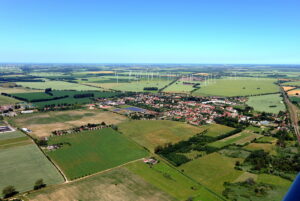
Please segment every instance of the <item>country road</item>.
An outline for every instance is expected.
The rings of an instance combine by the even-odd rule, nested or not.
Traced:
[[[298,107],[293,104],[289,99],[284,91],[282,87],[280,87],[281,91],[281,92],[283,95],[284,100],[288,108],[288,109],[290,116],[294,129],[296,135],[298,139],[299,144],[300,142],[300,132],[298,122],[299,122],[298,115],[298,109],[299,111]]]

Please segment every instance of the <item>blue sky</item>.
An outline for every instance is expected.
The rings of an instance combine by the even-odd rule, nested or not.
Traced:
[[[147,0],[44,0],[0,0],[0,62],[47,62],[110,63],[247,63],[300,64],[300,0]]]

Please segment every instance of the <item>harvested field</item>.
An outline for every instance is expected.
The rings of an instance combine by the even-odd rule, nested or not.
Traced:
[[[66,129],[83,125],[90,123],[99,123],[104,122],[107,124],[117,124],[126,121],[127,119],[126,117],[110,112],[106,112],[94,110],[74,110],[72,111],[56,111],[44,113],[39,113],[27,114],[19,116],[16,118],[10,120],[15,125],[21,128],[25,127],[30,129],[34,132],[30,133],[30,134],[36,137],[43,137],[51,135],[51,131],[58,130]]]
[[[119,168],[113,170],[84,179],[67,184],[54,186],[47,188],[41,190],[27,195],[26,197],[33,201],[53,201],[62,200],[67,201],[84,200],[95,201],[97,200],[106,201],[158,201],[162,200],[167,201],[171,201],[176,200],[167,194],[150,184],[140,177],[132,173],[124,168]]]

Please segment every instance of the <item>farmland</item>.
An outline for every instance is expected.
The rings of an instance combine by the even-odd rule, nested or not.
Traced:
[[[205,188],[189,178],[185,176],[181,173],[163,162],[161,162],[151,168],[147,165],[140,162],[137,162],[129,164],[125,167],[135,174],[137,174],[148,182],[165,192],[166,192],[179,200],[185,200],[190,197],[197,197],[197,200],[204,200],[209,201],[220,200],[217,196],[209,191]]]
[[[283,85],[295,86],[299,86],[300,88],[300,81],[294,81],[292,82],[284,82]]]
[[[141,145],[145,147],[151,151],[158,145],[163,145],[166,143],[173,142],[171,143],[177,142],[181,140],[186,139],[204,130],[203,128],[196,127],[180,122],[166,121],[162,120],[158,121],[148,121],[131,121],[119,124],[119,130],[125,135],[129,137]]]
[[[184,170],[184,173],[189,176],[216,192],[220,193],[224,190],[223,183],[226,182],[231,182],[237,179],[243,172],[234,169],[235,162],[242,159],[235,159],[223,156],[217,153],[212,153],[187,163],[179,167],[181,171]]]
[[[199,85],[202,87],[200,89],[195,91],[192,95],[207,96],[243,96],[254,95],[279,92],[279,87],[273,83],[277,81],[274,79],[263,79],[245,78],[229,79],[224,78],[222,79],[217,79],[216,78],[215,83],[211,83],[206,86],[203,84]]]
[[[164,92],[183,93],[190,93],[191,91],[197,89],[192,86],[194,85],[190,85],[184,84],[184,81],[176,81],[176,82],[169,86],[165,89],[164,88]],[[191,82],[188,83],[200,84],[202,82],[198,82],[193,81]]]
[[[289,96],[296,96],[300,97],[300,89],[295,89],[287,92]]]
[[[205,132],[205,135],[212,137],[217,137],[227,133],[234,130],[235,129],[227,126],[226,126],[218,124],[211,124],[213,125],[208,125],[202,126],[202,128],[207,129],[208,129],[206,134]]]
[[[267,95],[255,96],[249,97],[249,99],[247,102],[248,105],[254,108],[254,110],[261,112],[266,112],[278,114],[280,111],[284,111],[286,110],[282,97],[281,98],[280,94],[269,94],[271,95]]]
[[[52,91],[51,90],[51,94],[42,92],[28,93],[24,93],[10,94],[12,97],[29,102],[32,102],[37,106],[41,108],[44,107],[56,106],[61,105],[84,104],[88,103],[92,103],[94,98],[100,98],[111,97],[119,95],[121,93],[115,92],[110,92],[90,91],[86,92],[82,91],[60,91],[56,90]],[[85,95],[89,95],[91,97],[84,97]],[[76,99],[76,96],[83,96],[81,97],[77,97]]]
[[[42,137],[49,136],[53,130],[61,130],[79,126],[84,125],[90,123],[99,123],[104,122],[107,124],[117,124],[126,121],[126,117],[110,112],[95,111],[89,110],[73,110],[71,111],[54,111],[46,113],[25,114],[16,118],[11,119],[10,122],[14,125],[21,128],[25,127],[31,129],[32,131],[31,135],[38,137]]]
[[[234,135],[228,137],[214,142],[209,144],[208,145],[208,146],[216,148],[221,148],[228,145],[233,144],[242,145],[253,140],[257,138],[262,137],[261,135],[256,134],[249,132],[243,131],[245,132],[238,133]]]
[[[111,89],[122,91],[143,92],[145,87],[156,87],[159,89],[163,88],[164,87],[170,83],[172,81],[157,81],[159,80],[153,81],[148,81],[142,80],[142,81],[127,83],[125,83],[117,84],[111,87]]]
[[[113,200],[120,201],[130,201],[134,200],[139,201],[147,201],[145,200],[154,201],[164,200],[167,201],[174,201],[174,199],[165,193],[161,191],[154,186],[148,183],[143,179],[124,168],[119,168],[110,171],[87,178],[83,180],[76,181],[65,185],[54,186],[26,195],[26,197],[33,201],[38,201],[42,200],[45,201],[68,200],[99,200],[99,198],[104,201],[109,201]]]
[[[86,91],[91,90],[89,91],[95,90],[93,91],[98,91],[101,89],[94,87],[92,87],[74,83],[67,82],[61,81],[46,81],[44,82],[16,82],[16,84],[33,89],[42,89],[51,88],[54,90],[73,90],[82,91]]]
[[[14,185],[17,191],[22,192],[33,189],[35,181],[42,178],[47,185],[60,183],[63,182],[63,178],[53,165],[49,162],[45,156],[31,140],[23,134],[17,131],[12,133],[2,133],[0,137],[0,161],[1,159],[0,176],[1,179],[0,184],[0,190],[9,185]]]
[[[0,105],[13,104],[18,103],[16,102],[20,102],[20,101],[13,98],[8,97],[1,95],[0,96]]]
[[[51,137],[48,144],[53,144],[64,143],[63,147],[56,150],[47,152],[47,154],[63,171],[67,177],[72,180],[81,177],[88,175],[107,169],[120,165],[127,162],[147,156],[147,152],[136,144],[117,132],[109,128],[105,128],[105,129],[93,131],[84,131],[79,133],[71,134],[63,136]]]

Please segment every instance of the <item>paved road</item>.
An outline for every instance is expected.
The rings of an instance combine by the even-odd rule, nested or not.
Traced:
[[[284,91],[282,87],[280,87],[281,89],[281,93],[283,94],[284,100],[288,108],[290,115],[291,120],[294,128],[295,133],[298,139],[299,144],[300,142],[300,132],[298,122],[299,122],[298,115],[297,113],[299,109],[291,102]]]

